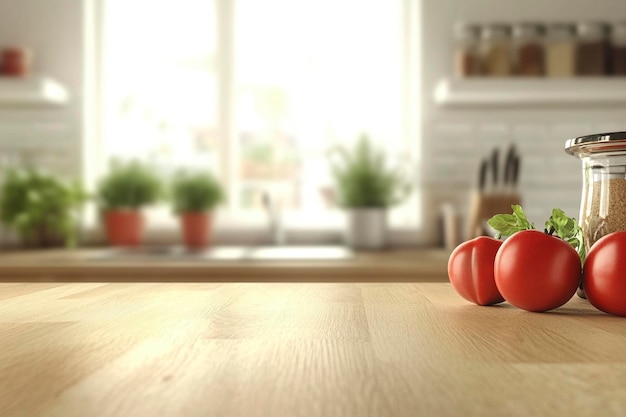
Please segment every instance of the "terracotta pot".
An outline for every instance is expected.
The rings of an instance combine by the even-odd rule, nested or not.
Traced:
[[[181,226],[183,237],[183,241],[186,247],[193,250],[201,249],[209,245],[213,220],[213,216],[207,212],[190,212],[181,214]]]
[[[143,218],[141,212],[136,210],[112,210],[104,213],[104,219],[107,238],[109,244],[115,246],[137,246],[141,244],[143,233]]]

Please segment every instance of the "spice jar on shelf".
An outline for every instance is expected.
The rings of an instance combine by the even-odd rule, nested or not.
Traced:
[[[542,28],[540,25],[523,23],[514,25],[512,30],[513,38],[513,54],[515,74],[522,76],[542,76],[545,70],[544,47],[542,40]]]
[[[30,71],[32,55],[29,49],[17,47],[9,47],[2,49],[0,55],[0,74],[5,76],[22,77],[29,75]]]
[[[511,50],[510,29],[507,25],[497,24],[482,26],[481,35],[481,42],[480,49],[484,75],[496,77],[503,76],[510,76],[512,71],[511,58]]]
[[[616,23],[612,26],[611,35],[611,66],[613,74],[619,76],[626,76],[626,22],[619,22],[621,23]]]
[[[582,22],[577,24],[576,72],[576,75],[583,76],[601,76],[609,73],[607,33],[607,28],[603,23],[589,22]]]
[[[576,44],[575,31],[575,27],[570,24],[557,23],[549,25],[546,29],[545,42],[545,55],[546,69],[545,73],[547,77],[555,78],[564,77],[572,77],[575,73]]]
[[[626,132],[611,132],[584,136],[571,139],[565,142],[565,151],[570,154],[582,159],[583,188],[581,197],[579,222],[582,229],[585,248],[587,252],[595,242],[604,236],[612,232],[626,230]],[[579,295],[584,296],[584,292],[579,290]]]
[[[479,34],[479,26],[465,23],[458,23],[455,27],[454,31],[456,48],[455,53],[455,74],[459,77],[475,76],[481,74],[481,68],[480,57],[478,52]]]

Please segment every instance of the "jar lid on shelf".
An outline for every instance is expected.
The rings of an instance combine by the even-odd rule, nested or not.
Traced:
[[[626,150],[626,132],[611,132],[609,133],[602,133],[583,136],[570,139],[565,142],[565,151],[571,155],[580,156],[586,156],[591,154],[621,151]]]
[[[541,36],[543,32],[543,26],[539,24],[531,23],[520,23],[513,25],[512,30],[513,37],[518,38],[522,38],[526,39],[529,38],[533,38]]]
[[[461,22],[457,22],[454,26],[454,34],[458,39],[468,38],[472,39],[477,38],[480,32],[480,26],[475,23]]]
[[[475,24],[463,22],[457,22],[454,27],[455,38],[461,40],[477,40],[479,36],[480,30],[479,25]]]
[[[611,27],[611,36],[613,40],[625,40],[626,38],[626,22],[616,22],[618,23],[614,23]]]
[[[482,27],[481,34],[482,39],[508,39],[510,36],[510,26],[505,24],[489,24],[491,25],[486,25]]]
[[[577,25],[577,34],[580,39],[592,41],[601,40],[605,38],[607,34],[608,28],[606,24],[598,22],[579,22]]]
[[[563,23],[553,23],[546,26],[546,38],[553,40],[568,40],[573,38],[575,34],[575,27],[573,24]]]

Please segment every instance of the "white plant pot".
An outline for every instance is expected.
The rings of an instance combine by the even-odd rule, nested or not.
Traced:
[[[386,246],[387,224],[387,210],[384,208],[355,208],[347,210],[346,243],[349,247],[356,249],[381,249]]]

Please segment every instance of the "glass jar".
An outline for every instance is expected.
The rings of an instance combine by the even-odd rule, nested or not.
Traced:
[[[612,232],[626,229],[626,132],[612,132],[583,136],[568,140],[565,145],[566,152],[582,159],[583,187],[580,210],[580,224],[584,232],[585,246],[587,250],[599,239],[605,235]]]
[[[615,75],[622,76],[626,75],[626,22],[620,22],[622,23],[617,23],[612,26],[611,35],[611,55],[612,73]]]
[[[458,23],[455,27],[455,41],[456,45],[455,56],[455,72],[458,77],[464,77],[480,75],[481,71],[480,57],[478,52],[479,36],[480,31],[477,25],[462,23]]]
[[[544,46],[542,42],[542,35],[543,31],[541,26],[536,24],[518,24],[513,27],[513,34],[514,66],[516,75],[525,76],[540,76],[544,74],[545,67],[544,62]]]
[[[481,34],[481,55],[484,75],[496,77],[503,76],[507,76],[511,75],[511,57],[510,30],[508,26],[499,24],[493,24],[482,27]]]
[[[609,62],[608,61],[607,27],[600,23],[584,22],[577,25],[576,73],[578,76],[601,76],[608,73]]]
[[[574,26],[566,24],[550,24],[546,30],[546,77],[555,78],[572,77],[575,73],[576,44]]]
[[[626,230],[626,132],[611,132],[584,136],[571,139],[565,143],[565,151],[570,154],[582,159],[583,186],[580,206],[579,223],[583,231],[584,244],[587,252],[598,239],[612,232]],[[581,288],[578,294],[584,297],[584,293]]]

